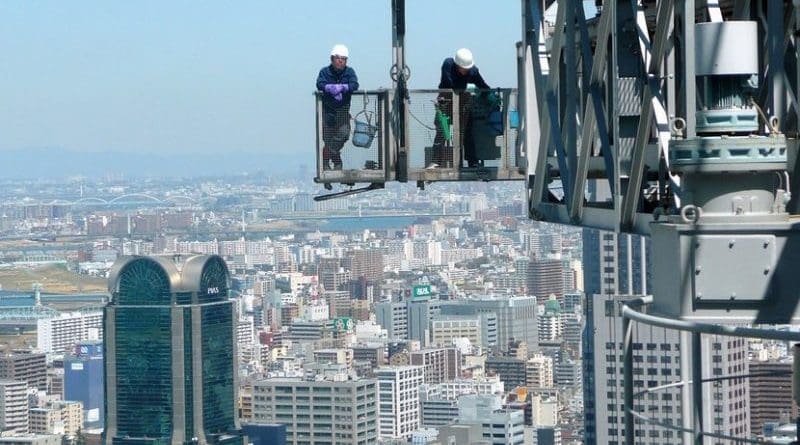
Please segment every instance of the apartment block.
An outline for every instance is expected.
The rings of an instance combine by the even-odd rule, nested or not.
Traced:
[[[25,381],[29,387],[45,390],[47,389],[47,372],[46,357],[45,353],[21,352],[16,352],[9,354],[0,355],[0,379],[10,380]]]
[[[27,393],[27,383],[23,381],[5,380],[0,380],[0,435],[23,435],[28,433],[28,429],[29,403]]]
[[[59,354],[72,351],[74,345],[83,340],[90,340],[103,339],[103,311],[77,312],[62,313],[55,317],[37,320],[37,349],[42,352]]]
[[[32,408],[29,412],[29,432],[33,434],[62,434],[68,436],[76,436],[83,428],[83,407],[81,402],[67,401],[54,401],[44,408]]]
[[[420,427],[420,412],[418,388],[424,381],[424,366],[396,366],[394,367],[383,367],[376,370],[375,374],[378,381],[380,407],[379,412],[379,434],[381,439],[406,439]]]
[[[378,403],[377,382],[373,380],[333,380],[307,381],[297,378],[276,378],[257,381],[253,386],[253,418],[255,423],[278,423],[286,425],[286,443],[296,445],[320,445],[327,444],[350,445],[371,445],[378,441]]]

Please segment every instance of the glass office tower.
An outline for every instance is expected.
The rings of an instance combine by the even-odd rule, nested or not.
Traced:
[[[236,417],[235,395],[236,385],[235,317],[233,303],[228,297],[229,275],[225,262],[219,256],[194,256],[179,264],[167,257],[145,257],[133,256],[119,258],[110,272],[109,283],[111,299],[104,312],[106,375],[106,427],[104,433],[104,445],[151,444],[242,444],[243,440]]]

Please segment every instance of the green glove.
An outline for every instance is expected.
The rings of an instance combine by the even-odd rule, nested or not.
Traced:
[[[443,136],[446,141],[451,141],[451,136],[450,124],[448,116],[440,110],[436,110],[436,121],[442,132]]]

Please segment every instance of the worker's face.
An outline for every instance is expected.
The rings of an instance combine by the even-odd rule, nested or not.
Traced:
[[[344,69],[346,67],[347,63],[347,57],[337,56],[331,56],[331,63],[334,68],[338,70]]]
[[[457,71],[459,75],[464,76],[469,72],[469,70],[460,66],[456,66]]]

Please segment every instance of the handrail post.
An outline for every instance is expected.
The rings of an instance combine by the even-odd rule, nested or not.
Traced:
[[[687,353],[691,344],[690,337],[690,333],[686,331],[679,332],[680,356],[679,354],[681,378],[683,385],[681,388],[681,425],[683,429],[682,436],[682,445],[693,445],[692,422],[692,392],[689,383],[691,379],[690,368],[691,370],[691,356]]]
[[[691,347],[692,351],[691,358],[692,356],[692,385],[693,401],[692,406],[693,428],[693,441],[694,445],[703,445],[703,395],[702,384],[703,380],[702,371],[702,354],[701,333],[693,331],[691,335],[692,343]],[[684,351],[681,351],[682,356],[686,355]]]
[[[793,347],[793,362],[792,387],[793,397],[795,404],[800,404],[800,344],[795,344]],[[796,418],[797,434],[797,440],[793,444],[800,444],[800,415]]]
[[[633,384],[633,359],[632,336],[632,320],[623,312],[623,354],[624,352],[623,367],[624,395],[624,404],[625,410],[624,414],[625,426],[625,441],[626,445],[634,445],[634,428],[635,426],[633,412],[634,407]]]

